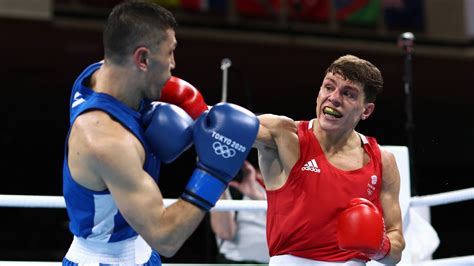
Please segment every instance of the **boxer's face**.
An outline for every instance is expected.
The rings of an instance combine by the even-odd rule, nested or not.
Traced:
[[[320,125],[323,129],[328,130],[344,129],[351,130],[355,128],[360,119],[366,119],[372,112],[374,107],[374,103],[364,103],[365,96],[362,84],[345,79],[340,74],[328,73],[324,79],[317,98],[316,114]]]
[[[157,51],[153,53],[151,57],[149,78],[150,80],[149,84],[151,85],[151,94],[152,94],[149,98],[152,100],[157,100],[161,97],[161,92],[165,84],[171,77],[171,70],[175,68],[174,52],[177,46],[177,42],[175,36],[175,31],[172,29],[167,29],[166,32],[166,38],[158,47]]]

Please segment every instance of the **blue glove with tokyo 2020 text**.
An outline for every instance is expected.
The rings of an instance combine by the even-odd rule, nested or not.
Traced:
[[[197,166],[190,179],[184,192],[181,197],[187,201],[206,211],[213,207],[226,188],[228,184],[237,173],[241,167],[251,149],[256,138],[259,127],[259,120],[253,113],[246,109],[235,104],[221,103],[214,106],[208,111],[204,112],[195,122],[193,130],[193,136],[195,148],[198,155]]]

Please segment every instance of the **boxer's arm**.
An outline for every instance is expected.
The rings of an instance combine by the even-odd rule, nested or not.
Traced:
[[[85,147],[80,154],[82,167],[90,169],[91,173],[103,181],[110,192],[116,205],[127,221],[146,241],[154,249],[166,257],[174,255],[184,242],[198,226],[206,213],[187,202],[179,200],[168,208],[164,208],[163,197],[156,183],[143,169],[145,157],[144,151],[140,143],[130,132],[102,112],[102,115],[92,117],[87,130],[82,130],[87,136],[83,136],[81,146]]]
[[[284,116],[280,116],[269,114],[259,115],[260,127],[254,147],[258,148],[259,158],[259,163],[261,171],[265,181],[265,185],[268,190],[273,190],[281,187],[286,182],[289,173],[296,162],[299,158],[299,144],[297,132],[296,122],[289,118]]]
[[[258,116],[260,123],[259,131],[257,137],[256,141],[254,146],[258,148],[259,147],[264,147],[273,149],[277,150],[277,146],[276,139],[285,134],[283,131],[285,130],[285,123],[288,128],[288,124],[291,123],[289,118],[281,116],[270,114],[265,114]]]
[[[380,196],[387,235],[390,240],[391,246],[389,254],[379,262],[381,263],[392,264],[398,263],[401,259],[401,255],[405,245],[405,243],[402,231],[402,224],[401,211],[399,201],[400,180],[400,176],[395,159],[393,154],[385,150],[381,149],[382,154],[383,174],[383,182]]]

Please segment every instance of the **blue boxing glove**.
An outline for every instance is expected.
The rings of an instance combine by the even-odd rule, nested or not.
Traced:
[[[197,167],[193,173],[181,197],[187,201],[206,211],[213,207],[226,188],[228,184],[237,173],[241,167],[251,149],[256,138],[259,127],[259,120],[253,113],[237,105],[225,103],[221,103],[216,105],[201,115],[195,123],[193,130],[193,136],[195,148],[198,155]]]
[[[189,148],[192,144],[192,131],[193,119],[183,110],[175,105],[159,102],[152,102],[152,108],[142,115],[142,122],[145,128],[145,137],[153,153],[164,163],[169,163],[173,161],[181,154]]]

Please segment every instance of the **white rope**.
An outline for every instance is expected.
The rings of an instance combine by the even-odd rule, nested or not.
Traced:
[[[26,195],[0,195],[0,207],[12,207],[35,208],[64,208],[66,207],[64,199],[62,196],[48,196]],[[434,206],[447,204],[474,199],[474,188],[468,188],[459,190],[423,196],[416,196],[411,198],[410,206],[413,207],[430,206]],[[255,211],[262,210],[266,210],[267,206],[267,202],[264,200],[219,200],[216,205],[212,210],[217,211],[244,210],[250,210]],[[177,199],[164,199],[164,205],[167,207],[174,203]]]
[[[219,200],[216,204],[216,206],[211,210],[218,211],[240,210],[253,210],[251,211],[266,210],[267,208],[267,201],[265,200]]]
[[[441,193],[422,196],[416,196],[411,198],[410,206],[413,207],[430,206],[434,206],[441,205],[474,199],[474,188],[463,189],[454,191]]]
[[[0,195],[0,207],[13,207],[36,208],[64,208],[66,207],[64,198],[61,196],[48,196],[26,195]]]
[[[27,195],[0,195],[0,207],[11,207],[34,208],[65,208],[66,206],[64,198],[61,196],[49,196]],[[267,202],[264,200],[219,200],[216,204],[216,206],[211,210],[216,211],[245,210],[266,210]],[[177,199],[164,199],[164,205],[167,207],[177,201]]]
[[[470,266],[474,265],[474,255],[469,255],[467,256],[455,257],[438,259],[425,261],[412,264],[411,266]]]

